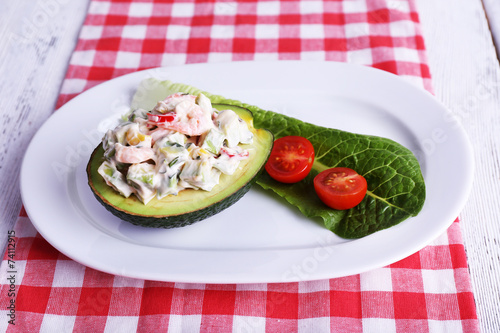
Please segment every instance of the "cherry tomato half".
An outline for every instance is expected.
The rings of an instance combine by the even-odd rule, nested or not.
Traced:
[[[275,142],[269,158],[265,166],[265,169],[272,178],[280,182],[287,183],[295,183],[305,178],[311,170],[314,159],[314,148],[310,141],[303,137],[297,136],[287,136],[276,140]]]
[[[359,204],[363,199],[367,191],[367,183],[364,177],[360,175],[355,171],[349,168],[340,167],[324,170],[315,177],[314,182],[315,191],[320,199],[328,206],[334,209],[343,210],[352,208]]]

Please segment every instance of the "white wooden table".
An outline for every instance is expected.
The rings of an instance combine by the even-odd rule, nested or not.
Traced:
[[[500,68],[493,40],[500,46],[500,3],[495,0],[484,0],[484,4],[479,0],[417,0],[427,48],[436,97],[460,119],[474,147],[476,167],[474,187],[469,200],[461,214],[461,224],[482,332],[500,332],[500,88]],[[61,83],[64,77],[69,59],[87,10],[89,0],[68,0],[38,1],[0,1],[0,189],[0,251],[4,249],[8,231],[12,228],[21,207],[19,184],[19,170],[25,150],[35,132],[54,110]]]

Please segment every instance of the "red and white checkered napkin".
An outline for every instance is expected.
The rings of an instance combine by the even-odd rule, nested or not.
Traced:
[[[477,332],[478,324],[459,225],[456,221],[443,235],[421,251],[395,264],[358,275],[320,281],[278,284],[216,285],[153,282],[114,276],[87,268],[69,259],[50,246],[37,232],[23,210],[15,227],[15,279],[10,279],[9,252],[5,253],[0,271],[0,330],[61,332],[73,330],[87,332],[121,332],[136,331],[155,332],[168,329],[174,332],[262,332],[326,332],[330,331],[405,332]],[[166,3],[152,0],[132,1],[101,1],[93,0],[61,91],[59,106],[89,87],[123,74],[147,68],[198,62],[301,59],[325,61],[341,61],[369,65],[396,73],[424,88],[431,88],[423,41],[414,2],[402,0],[340,1],[179,1]],[[15,326],[8,323],[15,314]]]

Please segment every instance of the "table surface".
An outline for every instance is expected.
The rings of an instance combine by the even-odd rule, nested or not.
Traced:
[[[469,199],[460,216],[463,221],[461,225],[481,328],[483,332],[500,332],[500,245],[500,203],[500,135],[500,68],[495,45],[500,46],[500,2],[493,0],[417,0],[436,97],[458,117],[473,144],[476,168],[474,185]],[[89,4],[89,0],[41,2],[24,0],[14,2],[0,1],[0,76],[0,117],[0,188],[9,190],[0,192],[0,250],[4,250],[8,232],[16,220],[22,205],[19,188],[19,172],[24,152],[34,134],[53,111],[65,73]]]

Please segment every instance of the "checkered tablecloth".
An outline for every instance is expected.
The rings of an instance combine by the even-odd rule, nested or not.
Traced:
[[[459,222],[455,221],[447,231],[422,250],[399,262],[363,274],[328,280],[289,283],[213,285],[146,281],[111,275],[82,266],[57,251],[40,236],[23,209],[10,238],[15,250],[7,249],[0,268],[0,331],[41,332],[136,332],[265,332],[475,332],[479,330]],[[289,60],[339,61],[368,65],[398,74],[421,88],[431,90],[431,82],[417,10],[413,0],[279,1],[142,1],[92,0],[57,103],[59,107],[84,90],[117,76],[147,68],[205,62]]]

